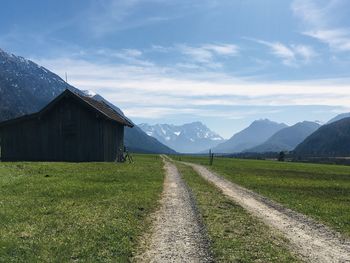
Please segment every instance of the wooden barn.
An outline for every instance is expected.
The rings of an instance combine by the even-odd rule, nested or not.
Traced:
[[[0,139],[1,161],[59,161],[78,162],[101,161],[119,161],[124,149],[124,126],[133,127],[133,124],[126,118],[105,103],[93,99],[73,92],[67,89],[39,112],[0,123]]]

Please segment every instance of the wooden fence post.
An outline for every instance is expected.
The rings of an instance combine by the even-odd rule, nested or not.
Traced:
[[[211,166],[213,163],[214,155],[215,154],[210,151],[212,150],[209,150],[209,165]]]

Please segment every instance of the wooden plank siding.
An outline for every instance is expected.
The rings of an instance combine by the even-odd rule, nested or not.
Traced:
[[[1,148],[1,161],[59,161],[78,162],[101,161],[115,161],[123,149],[124,145],[124,125],[115,121],[111,121],[102,114],[96,111],[92,111],[89,106],[82,103],[77,103],[77,98],[73,96],[66,96],[56,102],[54,106],[42,114],[34,115],[32,117],[0,126]]]

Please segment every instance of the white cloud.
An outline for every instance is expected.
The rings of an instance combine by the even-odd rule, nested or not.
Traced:
[[[121,60],[125,63],[126,63],[133,65],[152,66],[155,65],[151,62],[147,60],[142,58],[143,53],[141,50],[135,49],[126,49],[115,51],[116,50],[106,49],[100,49],[96,51],[96,54],[110,60],[111,59],[117,59]]]
[[[274,54],[278,57],[282,58],[284,64],[287,65],[293,65],[295,61],[295,53],[288,47],[279,42],[271,43],[265,42],[271,49],[273,54]]]
[[[235,56],[236,55],[239,53],[239,49],[237,45],[229,44],[208,44],[204,45],[200,48],[205,49],[211,51],[219,55]]]
[[[142,55],[142,51],[135,49],[125,49],[123,50],[125,54],[126,55],[132,57],[140,57]]]
[[[256,42],[266,46],[270,48],[272,54],[281,59],[282,59],[282,63],[286,65],[287,66],[299,66],[300,63],[307,63],[311,61],[312,59],[318,55],[316,51],[310,46],[299,44],[286,45],[279,42],[272,42],[254,39],[250,39]]]
[[[304,0],[294,0],[292,4],[292,9],[295,15],[302,20],[306,29],[302,31],[303,34],[313,38],[329,46],[334,51],[339,52],[350,51],[350,28],[344,28],[336,25],[336,21],[341,19],[338,15],[342,9],[342,5],[347,1],[339,0],[324,1]]]
[[[300,56],[305,62],[309,62],[310,61],[314,58],[318,56],[317,52],[311,47],[306,45],[302,45],[298,44],[300,45],[293,45],[291,46],[296,55]]]
[[[151,52],[166,53],[174,55],[177,55],[180,61],[175,64],[175,66],[184,69],[193,69],[202,70],[206,68],[217,69],[223,67],[223,62],[227,59],[239,55],[239,48],[237,45],[225,43],[216,44],[208,43],[199,45],[177,44],[170,46],[152,45],[150,50],[149,48],[146,52]],[[180,52],[181,56],[178,55]]]
[[[150,67],[141,65],[115,64],[98,64],[83,60],[61,59],[53,60],[36,60],[41,64],[62,75],[67,71],[69,75],[69,83],[81,89],[90,90],[100,94],[123,109],[132,117],[152,117],[157,118],[175,114],[187,114],[199,116],[223,116],[230,118],[226,115],[227,109],[217,109],[224,106],[275,106],[298,105],[322,105],[347,107],[350,99],[350,79],[329,79],[310,81],[300,81],[263,83],[234,78],[221,73],[220,75],[209,72],[199,77],[194,73],[190,73],[185,70],[181,72],[177,69],[162,68],[156,65]],[[161,111],[165,108],[170,109]]]
[[[292,3],[291,7],[294,14],[308,24],[308,26],[315,27],[325,27],[329,22],[329,17],[327,14],[332,2],[335,2],[333,1],[328,1],[328,5],[323,3],[323,7],[319,5],[322,4],[322,1],[317,2],[313,0],[294,0]]]
[[[333,49],[331,50],[340,51],[350,51],[350,29],[345,29],[337,28],[339,29],[335,29],[317,30],[304,32],[304,34],[319,40],[320,41],[328,45]]]
[[[166,47],[159,45],[152,45],[151,48],[151,50],[157,52],[166,53],[172,50],[174,48],[172,47]]]
[[[179,48],[182,53],[189,56],[194,60],[201,63],[207,63],[212,61],[214,56],[212,52],[211,51],[201,47],[198,47],[198,48],[185,45],[180,45]]]
[[[207,109],[191,107],[185,108],[161,107],[132,107],[125,110],[125,115],[132,117],[151,119],[158,119],[165,118],[171,116],[175,116],[180,114],[183,115],[183,114],[194,115],[200,117],[209,117],[222,118],[230,120],[239,120],[243,119],[248,116],[251,116],[263,113],[266,114],[276,113],[281,110],[264,110],[262,113],[262,110],[258,111],[259,110],[226,110],[224,111],[216,109]]]
[[[165,50],[170,51],[174,51],[182,53],[187,61],[187,65],[191,64],[194,65],[197,63],[201,64],[204,66],[212,68],[219,68],[223,67],[222,62],[221,64],[222,59],[228,58],[233,56],[237,56],[239,53],[239,48],[237,45],[229,44],[205,44],[198,46],[192,46],[184,44],[180,45],[175,45],[174,47],[165,49],[161,49],[158,47],[154,50],[160,50],[162,53]],[[220,62],[217,61],[221,58]]]
[[[187,56],[189,56],[195,61],[201,63],[212,63],[216,56],[217,57],[229,57],[238,55],[239,51],[239,49],[237,45],[229,44],[206,44],[196,47],[183,44],[181,45],[177,45],[176,47],[179,51]]]

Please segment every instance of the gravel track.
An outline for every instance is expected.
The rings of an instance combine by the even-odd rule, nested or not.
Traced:
[[[160,202],[160,209],[152,216],[153,222],[151,233],[144,237],[144,246],[141,250],[143,253],[135,257],[133,261],[140,262],[213,262],[209,248],[209,244],[204,226],[202,223],[193,198],[190,191],[182,179],[175,165],[168,161],[163,156],[164,166],[166,173],[162,198]]]
[[[249,212],[259,218],[268,225],[282,232],[286,238],[290,240],[291,248],[302,259],[308,262],[330,263],[333,262],[350,262],[350,241],[343,238],[339,234],[301,214],[286,208],[281,205],[233,183],[210,171],[203,166],[190,163],[183,163],[190,166],[205,179],[213,184],[217,187],[227,196],[243,207]]]

